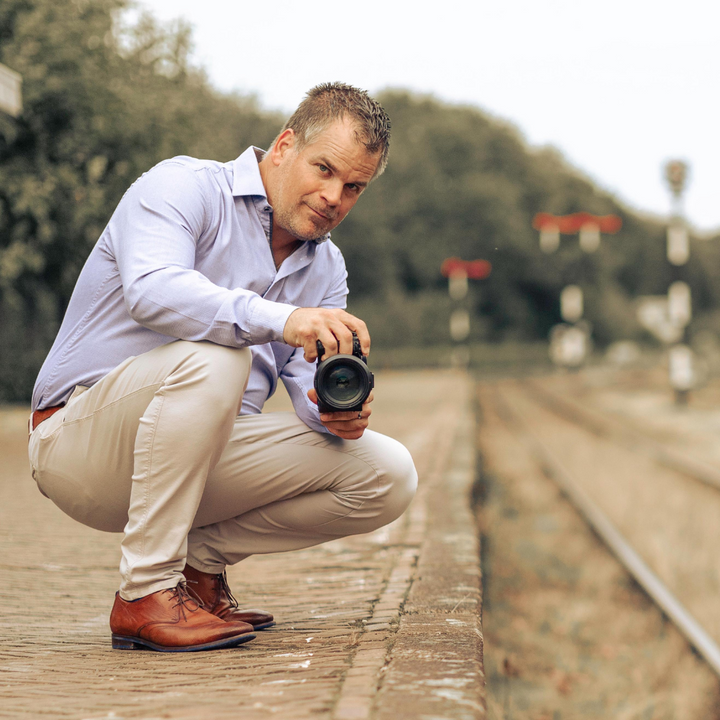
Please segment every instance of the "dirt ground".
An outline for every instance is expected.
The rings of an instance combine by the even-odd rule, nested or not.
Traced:
[[[720,681],[589,529],[552,480],[548,479],[512,428],[498,415],[493,385],[480,384],[479,451],[482,459],[478,519],[481,531],[483,582],[483,618],[488,715],[489,719],[556,720],[611,718],[619,720],[712,720],[720,717]]]

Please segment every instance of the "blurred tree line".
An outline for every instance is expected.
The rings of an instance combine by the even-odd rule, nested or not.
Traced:
[[[585,287],[587,314],[599,343],[638,335],[631,299],[638,294],[663,294],[674,277],[664,255],[664,226],[634,214],[571,168],[554,149],[530,150],[516,130],[474,108],[446,105],[432,98],[395,90],[380,97],[394,122],[390,165],[333,236],[345,254],[350,274],[351,310],[368,320],[375,343],[401,345],[447,342],[448,298],[439,263],[448,255],[491,260],[492,276],[473,287],[470,299],[475,312],[473,339],[493,341],[542,339],[559,319],[558,295],[563,286],[574,281]],[[219,93],[188,60],[192,34],[183,23],[162,26],[145,14],[131,25],[123,23],[127,0],[2,0],[0,7],[0,61],[23,75],[23,113],[17,121],[0,114],[0,401],[26,401],[37,372],[55,336],[80,269],[124,191],[143,172],[162,159],[180,154],[230,161],[251,144],[266,147],[282,125],[283,118],[260,107],[254,98]],[[558,254],[543,256],[530,222],[537,211],[563,214],[580,211],[621,214],[624,228],[592,255],[582,255],[575,239],[564,238]],[[718,243],[695,243],[688,270],[696,309],[710,318],[720,305],[719,289],[713,281]]]

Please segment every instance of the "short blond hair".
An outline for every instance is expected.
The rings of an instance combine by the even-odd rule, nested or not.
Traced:
[[[383,107],[365,91],[346,84],[336,82],[320,84],[310,90],[293,114],[285,124],[280,134],[291,128],[296,136],[296,147],[298,151],[310,143],[334,121],[349,118],[355,125],[357,141],[365,147],[368,153],[373,154],[380,153],[380,159],[373,179],[381,174],[387,165],[391,125],[390,119]]]

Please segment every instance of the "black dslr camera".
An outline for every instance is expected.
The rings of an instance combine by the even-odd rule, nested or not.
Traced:
[[[374,386],[374,375],[368,370],[366,357],[363,356],[359,339],[353,331],[353,348],[352,355],[338,354],[322,360],[325,350],[321,342],[317,341],[318,360],[314,380],[314,385],[318,398],[318,408],[320,412],[360,411]]]

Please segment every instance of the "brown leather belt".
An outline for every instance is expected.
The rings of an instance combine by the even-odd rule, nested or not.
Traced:
[[[38,427],[38,425],[64,407],[64,403],[63,405],[54,406],[34,411],[31,418],[32,425],[30,429],[31,431]]]

